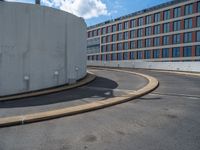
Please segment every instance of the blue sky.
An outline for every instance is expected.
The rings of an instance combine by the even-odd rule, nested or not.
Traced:
[[[163,3],[171,1],[172,0],[41,0],[42,5],[45,5],[51,7],[57,8],[74,14],[81,17],[85,18],[87,25],[89,26],[106,21],[112,19],[118,18],[118,17],[132,13],[137,11],[157,5]],[[34,0],[6,0],[9,1],[13,1],[30,3],[34,3]]]

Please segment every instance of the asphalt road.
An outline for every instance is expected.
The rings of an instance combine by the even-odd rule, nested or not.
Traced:
[[[0,101],[0,117],[7,117],[17,115],[21,115],[52,110],[67,107],[74,106],[91,102],[95,101],[104,100],[104,99],[118,96],[122,95],[126,95],[127,90],[135,90],[139,89],[143,87],[147,84],[147,80],[145,78],[135,75],[127,73],[125,77],[123,72],[117,72],[113,73],[113,71],[109,71],[95,70],[90,70],[98,76],[95,81],[87,85],[74,89],[56,93],[30,98],[25,98],[20,100],[8,101]]]
[[[125,103],[111,107],[95,111],[73,116],[56,119],[27,125],[4,128],[0,129],[0,150],[61,150],[200,150],[200,78],[196,77],[149,71],[139,70],[134,70],[132,71],[141,72],[156,77],[160,82],[160,86],[153,92],[141,98]],[[129,90],[134,87],[129,83],[132,82],[128,76],[128,74],[124,74],[117,77],[116,72],[110,72],[98,71],[100,77],[102,75],[106,78],[112,75],[112,81],[116,79],[124,82],[123,85],[113,84],[112,88],[124,89]],[[143,85],[135,84],[139,87]],[[139,83],[139,80],[133,82]],[[144,83],[144,79],[140,79]],[[100,87],[104,88],[104,84]]]

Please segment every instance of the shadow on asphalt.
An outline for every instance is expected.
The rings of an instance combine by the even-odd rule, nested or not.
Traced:
[[[47,95],[46,95],[35,97],[21,99],[9,101],[0,102],[0,108],[28,107],[33,106],[47,105],[56,103],[60,103],[64,102],[80,100],[88,98],[99,98],[103,99],[107,98],[114,97],[113,92],[112,90],[119,86],[118,85],[115,81],[106,78],[100,77],[97,76],[95,80],[92,82],[84,86],[78,88],[60,92]]]

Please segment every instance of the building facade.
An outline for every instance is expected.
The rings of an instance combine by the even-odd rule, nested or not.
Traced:
[[[169,2],[125,16],[89,27],[88,28],[87,53],[89,65],[96,61],[106,62],[135,61],[135,62],[140,61],[146,62],[150,61],[163,62],[167,62],[200,61],[200,0],[175,0],[170,2]]]

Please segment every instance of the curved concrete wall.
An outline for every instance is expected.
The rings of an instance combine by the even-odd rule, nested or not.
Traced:
[[[62,11],[42,6],[36,5],[18,3],[0,2],[0,96],[24,92],[46,88],[76,81],[78,79],[83,78],[86,74],[86,25],[83,19]]]

